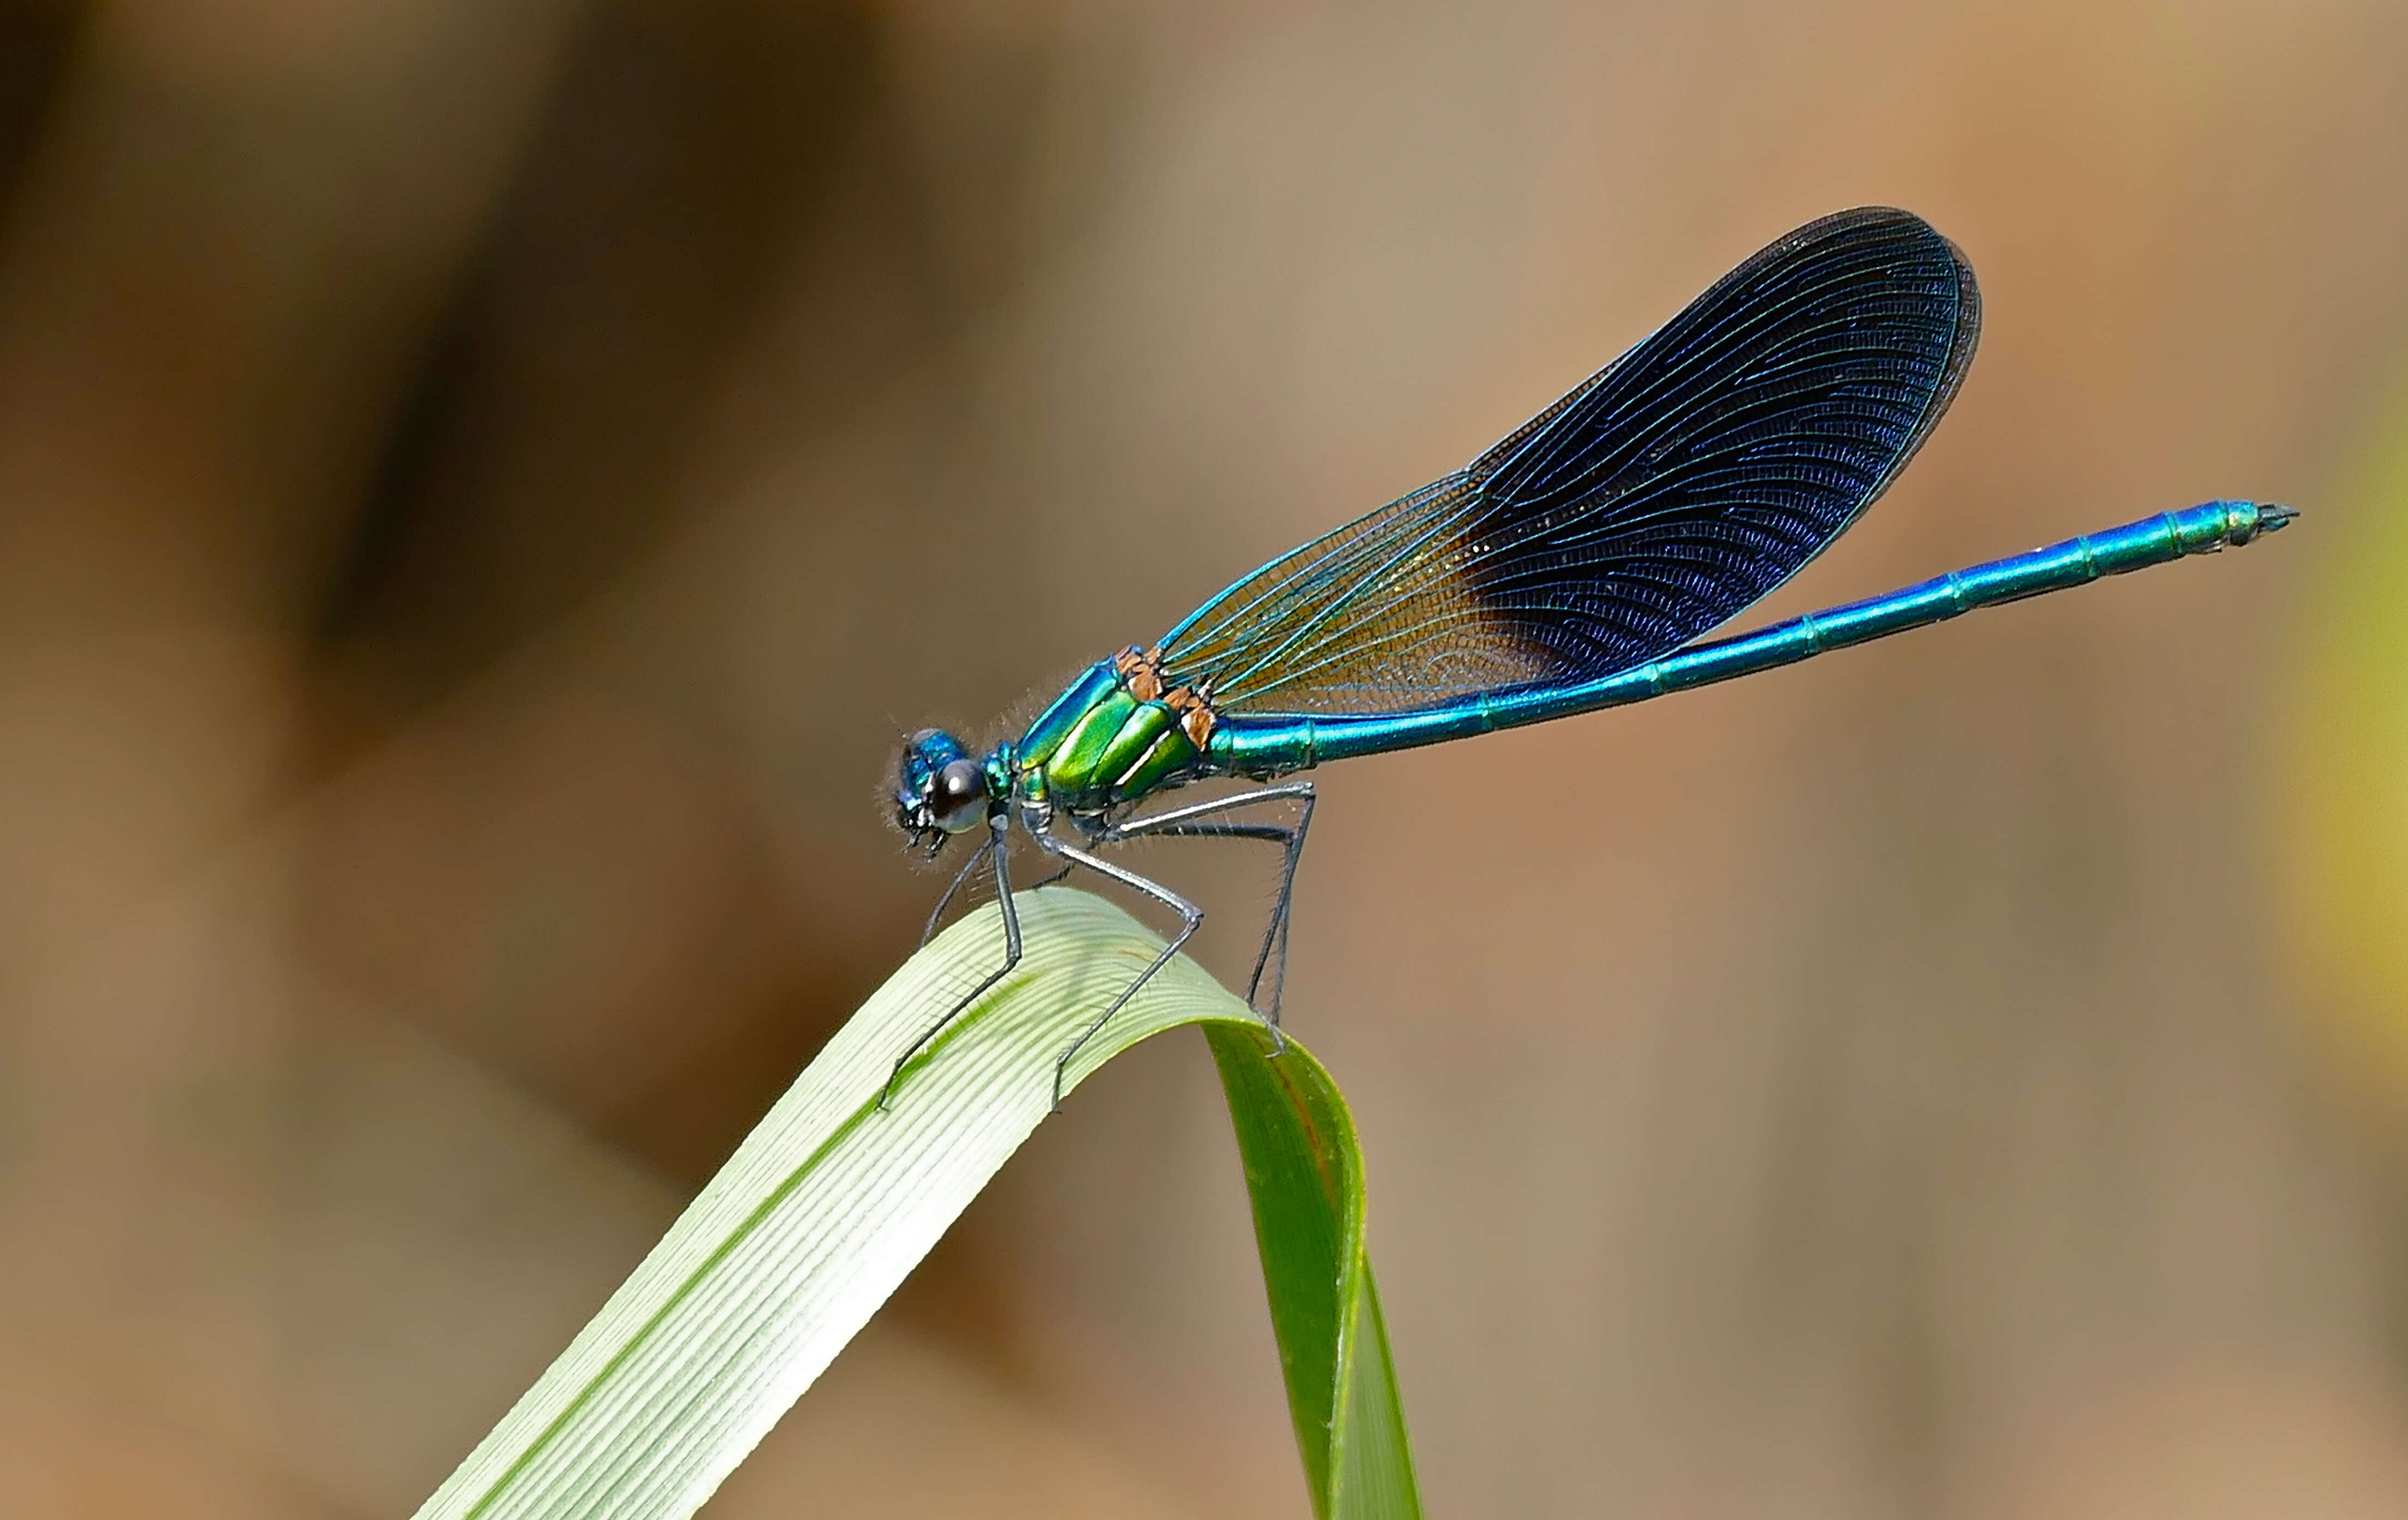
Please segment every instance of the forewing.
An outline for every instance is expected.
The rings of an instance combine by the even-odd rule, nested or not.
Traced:
[[[1667,653],[1731,617],[1784,581],[1845,529],[1911,456],[1949,402],[1976,345],[1980,304],[1971,270],[1950,243],[1908,212],[1870,208],[1821,219],[1755,254],[1654,334],[1463,469],[1267,565],[1200,609],[1162,642],[1167,681],[1207,688],[1223,714],[1403,712],[1442,706],[1474,692],[1588,681]]]

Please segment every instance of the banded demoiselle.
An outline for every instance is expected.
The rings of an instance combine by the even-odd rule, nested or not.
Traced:
[[[2254,540],[2296,515],[2286,507],[2221,500],[2145,519],[1718,641],[1692,643],[1784,582],[1848,527],[1911,458],[1948,406],[1973,355],[1981,312],[1973,273],[1955,246],[1913,214],[1876,207],[1838,213],[1801,227],[1744,261],[1670,322],[1458,471],[1268,563],[1211,598],[1150,647],[1131,646],[1088,669],[1017,738],[981,755],[938,729],[912,735],[900,759],[896,822],[933,858],[953,836],[982,836],[930,917],[928,933],[982,862],[990,868],[1008,942],[1003,964],[897,1059],[887,1096],[914,1054],[1018,964],[1023,949],[1006,856],[1012,820],[1064,869],[1090,869],[1176,911],[1181,926],[1150,967],[1096,1014],[1055,1062],[1054,1103],[1068,1059],[1195,935],[1203,914],[1182,896],[1098,853],[1140,836],[1263,839],[1282,847],[1279,886],[1247,994],[1276,1041],[1294,880],[1315,799],[1312,783],[1280,780],[1321,764],[1587,712],[1759,671],[1994,605]],[[1158,793],[1212,777],[1263,783],[1232,795],[1148,812]]]

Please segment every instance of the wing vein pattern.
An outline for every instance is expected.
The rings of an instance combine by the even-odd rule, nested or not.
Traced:
[[[1664,326],[1462,469],[1271,562],[1222,593],[1161,641],[1166,681],[1207,689],[1224,717],[1403,713],[1446,707],[1477,694],[1592,680],[1668,653],[1737,614],[1797,571],[1850,524],[1916,450],[1952,397],[1976,346],[1980,303],[1970,267],[1943,237],[1905,211],[1867,208],[1825,218],[1758,251]]]

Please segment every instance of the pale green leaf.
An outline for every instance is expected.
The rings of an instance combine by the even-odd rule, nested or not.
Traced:
[[[1054,887],[1021,896],[1026,954],[1018,969],[916,1059],[888,1111],[876,1108],[894,1056],[1001,960],[1000,921],[992,907],[966,918],[905,965],[834,1038],[584,1330],[423,1508],[419,1520],[680,1520],[695,1511],[855,1334],[1050,1110],[1054,1059],[1086,1020],[1151,960],[1161,942],[1115,907],[1084,894]],[[1205,1024],[1226,1083],[1252,1194],[1274,1324],[1316,1513],[1333,1518],[1418,1514],[1401,1412],[1362,1238],[1362,1166],[1343,1103],[1323,1069],[1297,1046],[1274,1060],[1248,1008],[1182,958],[1170,964],[1072,1063],[1072,1088],[1120,1051],[1180,1024]]]

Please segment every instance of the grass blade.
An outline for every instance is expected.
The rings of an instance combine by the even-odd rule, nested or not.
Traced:
[[[906,1078],[888,1112],[875,1107],[893,1057],[1001,960],[1000,922],[992,907],[964,919],[909,962],[840,1030],[569,1347],[419,1511],[419,1520],[679,1520],[695,1511],[916,1265],[1050,1109],[1053,1059],[1087,1018],[1152,959],[1161,941],[1109,902],[1053,887],[1022,896],[1026,956],[1016,972],[932,1043]],[[1212,1034],[1253,1193],[1272,1312],[1316,1512],[1325,1517],[1417,1514],[1401,1418],[1362,1237],[1361,1168],[1343,1104],[1324,1070],[1297,1046],[1273,1063],[1247,1007],[1184,959],[1172,962],[1072,1064],[1071,1088],[1118,1053],[1166,1028],[1199,1022]]]
[[[1365,1201],[1361,1160],[1349,1113],[1334,1083],[1311,1054],[1294,1042],[1275,1060],[1259,1024],[1211,1024],[1204,1028],[1224,1083],[1252,1200],[1267,1289],[1295,1424],[1317,1515],[1328,1520],[1420,1514],[1404,1424],[1364,1236]]]

